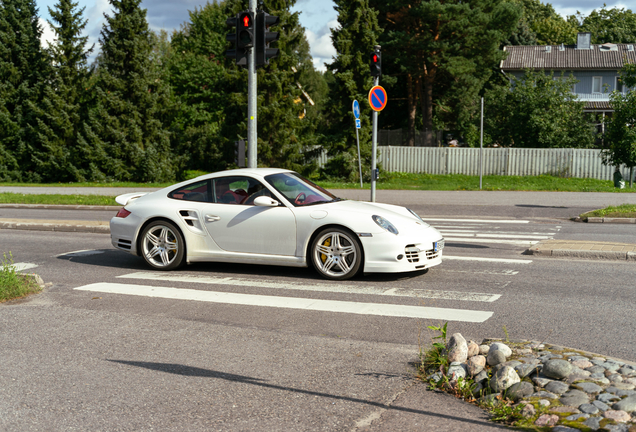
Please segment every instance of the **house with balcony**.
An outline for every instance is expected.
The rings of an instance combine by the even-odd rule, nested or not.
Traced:
[[[588,113],[599,132],[603,132],[603,128],[605,117],[610,116],[613,110],[610,104],[610,93],[615,90],[625,93],[629,90],[623,86],[619,78],[619,71],[626,62],[636,63],[636,41],[632,44],[591,44],[591,32],[578,33],[576,45],[510,46],[504,47],[504,51],[508,54],[506,59],[501,62],[500,67],[502,73],[520,78],[526,70],[543,70],[547,72],[554,72],[554,76],[571,75],[578,80],[572,90],[585,105],[584,112]]]

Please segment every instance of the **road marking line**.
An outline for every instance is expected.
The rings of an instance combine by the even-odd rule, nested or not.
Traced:
[[[475,230],[451,229],[438,229],[442,233],[448,233],[460,235],[457,233],[478,233],[486,235],[487,234],[510,235],[536,235],[549,236],[553,236],[557,233],[528,232],[493,231]]]
[[[117,277],[119,278],[173,282],[196,283],[218,285],[245,286],[258,288],[281,289],[338,293],[388,296],[441,299],[465,301],[495,302],[501,296],[497,294],[453,291],[429,290],[406,288],[393,288],[388,290],[372,286],[362,286],[331,284],[322,284],[308,285],[289,282],[282,283],[278,282],[227,277],[223,278],[207,276],[191,275],[175,275],[166,273],[144,272],[138,272]]]
[[[96,283],[75,288],[75,290],[171,299],[201,301],[215,303],[232,304],[250,306],[259,306],[316,311],[397,317],[429,319],[444,321],[483,322],[492,316],[494,312],[403,305],[366,303],[313,299],[243,294],[148,286],[106,283]]]
[[[77,250],[79,251],[75,251],[61,254],[54,256],[57,257],[62,257],[66,256],[68,257],[87,256],[101,254],[105,253],[104,252],[103,250]]]
[[[459,256],[455,256],[443,255],[443,260],[455,260],[474,261],[493,262],[506,263],[525,264],[529,264],[533,262],[532,260],[509,259],[491,258],[477,257]]]
[[[475,238],[453,237],[444,237],[447,244],[451,242],[457,242],[480,243],[489,243],[506,244],[510,244],[524,246],[530,246],[539,243],[539,241],[508,240],[489,239],[483,238]]]
[[[38,265],[37,264],[29,263],[16,263],[10,266],[14,268],[16,272],[18,272],[38,267]]]
[[[461,273],[479,274],[498,275],[507,275],[505,276],[515,275],[519,273],[518,271],[512,270],[491,271],[487,270],[483,271],[479,271],[457,270],[449,270],[444,268],[440,268],[438,271],[446,272]]]
[[[439,218],[435,218],[421,217],[425,221],[437,221],[437,220],[441,221],[450,222],[463,222],[486,223],[496,223],[517,224],[525,224],[531,222],[526,220],[486,220],[464,219],[455,219]]]
[[[551,239],[554,237],[550,235],[535,236],[531,235],[525,235],[521,233],[518,235],[494,234],[482,233],[462,233],[454,232],[450,233],[445,231],[439,231],[443,235],[449,234],[458,237],[476,238],[474,237],[482,238],[486,237],[510,239]]]

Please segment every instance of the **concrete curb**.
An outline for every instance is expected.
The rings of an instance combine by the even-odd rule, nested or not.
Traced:
[[[606,223],[627,224],[636,224],[636,218],[617,218],[597,217],[588,217],[587,220],[588,223]]]
[[[0,229],[28,230],[35,231],[77,232],[110,234],[110,229],[109,225],[106,225],[84,221],[78,223],[56,222],[26,222],[22,221],[18,222],[12,221],[0,221]]]
[[[611,260],[636,261],[636,245],[620,243],[609,243],[586,241],[547,240],[538,243],[532,247],[526,250],[526,254],[534,255],[544,257],[569,258],[574,258],[600,260]]]
[[[65,210],[82,210],[112,211],[117,211],[123,206],[104,206],[82,205],[63,205],[41,204],[0,204],[0,208],[28,209],[42,209]]]

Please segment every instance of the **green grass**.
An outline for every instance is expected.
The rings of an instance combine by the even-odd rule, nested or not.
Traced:
[[[38,204],[61,205],[71,205],[116,206],[118,205],[113,197],[94,195],[73,195],[51,194],[30,194],[8,193],[0,193],[0,204]]]
[[[541,191],[636,193],[636,187],[620,189],[614,187],[612,181],[606,180],[570,178],[544,176],[484,176],[482,189],[488,191]],[[377,190],[436,190],[445,191],[464,190],[475,191],[479,190],[479,177],[455,174],[449,175],[415,174],[405,173],[384,173],[376,185]],[[70,195],[60,194],[56,195],[36,194],[0,193],[0,203],[23,204],[107,205],[117,205],[113,197],[93,195]],[[141,189],[150,187],[161,188],[171,185],[167,183],[122,183],[83,183],[61,184],[34,184],[0,183],[0,186],[26,186],[35,187],[39,186],[60,187],[124,187]],[[360,189],[359,183],[352,183],[325,181],[317,181],[318,184],[328,189]],[[190,172],[187,178],[193,178],[204,173],[200,172]],[[370,183],[364,183],[364,189],[370,189]]]
[[[23,297],[40,291],[39,286],[30,278],[25,278],[16,271],[13,265],[13,257],[10,251],[8,257],[5,252],[0,263],[0,303],[10,300]]]
[[[636,192],[636,188],[616,189],[611,180],[605,180],[555,177],[546,175],[540,176],[483,176],[482,181],[482,189],[489,191],[551,191],[574,192],[605,192],[628,193]],[[458,174],[444,175],[397,173],[384,173],[376,185],[376,189],[423,190],[441,190],[445,191],[458,190],[479,190],[479,177]],[[331,189],[360,189],[360,183],[317,182],[322,186]],[[371,184],[365,183],[364,188],[369,189]]]
[[[617,218],[621,217],[626,218],[636,218],[636,205],[630,204],[623,204],[616,206],[608,206],[607,208],[596,210],[579,215],[583,219],[590,217],[602,217]]]

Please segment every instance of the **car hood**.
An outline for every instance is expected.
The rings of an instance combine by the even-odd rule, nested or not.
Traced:
[[[410,213],[408,209],[404,207],[390,204],[365,202],[349,200],[335,202],[310,207],[326,211],[329,214],[336,214],[357,215],[357,219],[364,221],[368,220],[371,221],[371,216],[376,215],[381,216],[388,220],[398,228],[398,230],[405,229],[411,229],[416,225],[426,229],[431,226],[420,220]]]

